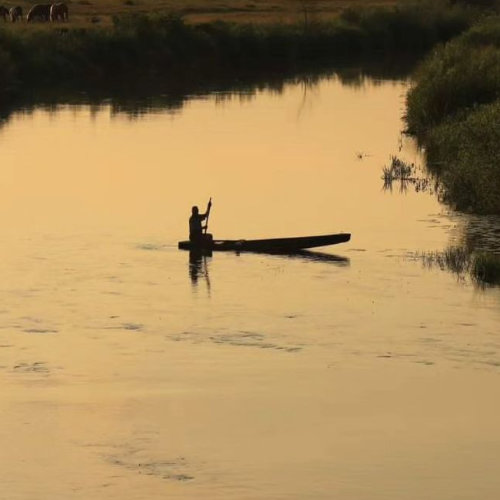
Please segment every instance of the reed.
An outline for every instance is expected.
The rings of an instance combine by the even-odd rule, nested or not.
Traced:
[[[396,156],[391,156],[390,163],[382,168],[383,190],[393,192],[393,183],[397,182],[399,186],[399,192],[406,193],[411,186],[415,192],[426,192],[432,194],[440,191],[439,183],[434,179],[427,175],[422,176],[421,167],[417,167],[414,163],[409,163],[402,160]]]
[[[457,246],[455,247],[450,247],[441,252],[428,252],[421,254],[421,261],[428,267],[438,267],[442,270],[450,270],[458,275],[462,275],[471,269],[472,253],[464,247]]]
[[[391,156],[391,160],[388,166],[383,166],[383,177],[384,181],[391,182],[394,180],[407,180],[411,178],[414,174],[416,170],[416,166],[412,163],[408,163],[395,156]]]
[[[500,99],[490,104],[479,106],[459,118],[451,119],[429,131],[426,142],[429,167],[439,173],[443,188],[443,199],[458,209],[463,211],[487,214],[500,214]]]

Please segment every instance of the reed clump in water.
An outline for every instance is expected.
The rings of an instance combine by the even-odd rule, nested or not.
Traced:
[[[415,165],[412,163],[407,163],[395,156],[391,156],[391,160],[389,165],[383,167],[383,176],[384,182],[391,182],[394,180],[407,180],[411,179],[416,169]]]
[[[382,178],[384,182],[383,189],[388,190],[392,192],[394,181],[399,183],[400,192],[405,193],[407,192],[409,186],[412,186],[416,192],[428,192],[432,194],[438,188],[437,184],[433,186],[429,177],[421,177],[417,176],[417,166],[413,163],[409,163],[402,160],[396,156],[391,156],[389,165],[384,166],[382,170]]]
[[[428,267],[436,266],[443,270],[449,270],[459,275],[462,275],[467,272],[470,268],[472,260],[472,253],[464,247],[450,247],[441,252],[427,252],[421,255],[421,258],[424,264]]]
[[[500,255],[495,254],[488,252],[474,252],[466,247],[456,246],[447,248],[447,249],[441,252],[426,252],[418,256],[427,267],[438,267],[442,270],[448,270],[462,277],[468,274],[475,282],[481,285],[500,285]]]

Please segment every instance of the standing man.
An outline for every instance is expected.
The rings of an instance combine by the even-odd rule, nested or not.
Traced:
[[[212,205],[211,200],[208,203],[207,210],[205,214],[200,214],[197,206],[192,206],[192,213],[189,219],[189,238],[192,243],[196,245],[201,246],[203,241],[203,229],[206,232],[207,225],[203,226],[201,221],[208,219],[210,211]]]

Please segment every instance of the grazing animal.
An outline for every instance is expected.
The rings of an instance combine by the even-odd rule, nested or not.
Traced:
[[[51,5],[49,4],[35,4],[29,11],[27,15],[27,22],[30,22],[36,19],[43,21],[49,21],[50,17],[50,13]]]
[[[3,17],[4,22],[8,21],[7,20],[7,16],[9,15],[9,11],[6,7],[2,6],[0,6],[0,17]]]
[[[56,3],[51,5],[50,12],[50,20],[53,21],[61,20],[62,21],[67,21],[68,19],[68,8],[66,4],[64,3]]]
[[[11,22],[16,22],[17,20],[21,20],[23,15],[23,10],[21,6],[14,6],[16,7],[12,7],[9,11]]]

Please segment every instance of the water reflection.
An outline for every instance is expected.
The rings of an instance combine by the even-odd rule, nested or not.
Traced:
[[[452,236],[452,243],[462,246],[470,251],[482,251],[500,255],[500,216],[496,215],[478,215],[455,213],[449,215],[456,224]]]
[[[357,499],[363,487],[382,493],[388,484],[395,492],[415,490],[415,484],[404,484],[437,441],[448,454],[440,461],[451,466],[443,471],[433,461],[427,475],[438,479],[415,492],[441,491],[443,473],[451,485],[456,469],[466,478],[468,465],[455,469],[457,443],[477,440],[472,467],[495,463],[496,450],[482,445],[498,433],[496,418],[475,426],[477,415],[498,415],[497,387],[500,362],[498,334],[500,289],[479,294],[441,273],[423,272],[417,263],[400,260],[404,251],[443,249],[447,244],[453,223],[431,196],[383,196],[379,168],[397,148],[402,84],[357,92],[326,81],[311,113],[307,107],[299,124],[295,116],[303,95],[298,88],[274,100],[263,94],[248,106],[234,102],[216,109],[212,102],[193,100],[175,120],[166,113],[138,120],[108,119],[109,105],[91,122],[87,110],[64,110],[53,117],[41,112],[2,129],[0,155],[2,167],[2,232],[0,340],[4,433],[0,437],[16,454],[0,463],[9,478],[10,498],[29,498],[32,488],[22,489],[26,472],[36,479],[47,470],[56,472],[41,487],[61,499],[76,483],[83,497],[126,498],[133,489],[171,498],[309,497],[312,483],[317,497]],[[192,202],[209,194],[218,201],[213,233],[228,238],[259,238],[347,231],[355,235],[355,244],[322,249],[350,256],[353,261],[318,251],[278,256],[243,254],[186,255],[177,250],[176,241],[185,238],[186,216]],[[395,428],[402,430],[396,453],[409,458],[380,477],[394,455],[381,457],[382,467],[372,466],[384,443],[372,437],[393,435]],[[83,462],[98,483],[82,482],[78,462]],[[55,460],[39,463],[53,445],[66,470]],[[357,487],[332,493],[332,483]],[[492,474],[476,474],[483,483],[496,480]],[[41,414],[43,426],[27,425]],[[356,150],[373,155],[359,162]],[[100,478],[115,478],[105,489]],[[405,429],[423,429],[416,438]],[[455,489],[441,499],[457,498]],[[394,489],[394,477],[404,477]]]
[[[332,264],[341,267],[346,267],[350,266],[350,259],[347,257],[321,252],[304,250],[285,254],[280,253],[252,252],[261,255],[266,255],[270,258],[293,259],[300,259],[305,261]],[[205,281],[208,290],[210,293],[211,286],[209,272],[209,263],[212,257],[212,251],[195,251],[191,250],[189,253],[189,275],[192,285],[196,288],[201,280]],[[241,256],[242,254],[234,251],[234,255]]]
[[[304,250],[285,255],[287,258],[296,259],[301,259],[313,262],[317,262],[334,264],[343,267],[350,266],[350,259],[347,257],[331,254],[315,251]]]
[[[406,178],[403,177],[399,178],[383,178],[384,183],[382,189],[387,192],[393,193],[395,184],[397,187],[397,191],[401,194],[407,194],[410,188],[414,190],[417,193],[428,193],[429,195],[433,195],[439,191],[439,184],[437,180],[432,181],[431,179],[425,178]]]
[[[209,274],[208,267],[208,259],[211,259],[211,252],[203,252],[190,250],[189,255],[189,274],[193,287],[197,287],[200,279],[204,279],[206,285],[209,292],[211,287]]]
[[[41,88],[19,91],[0,103],[0,127],[9,121],[12,114],[20,112],[30,116],[35,110],[58,111],[60,106],[90,106],[92,114],[97,115],[102,106],[110,106],[111,116],[124,115],[132,118],[138,118],[155,110],[167,111],[176,113],[183,109],[187,102],[197,96],[215,96],[215,103],[222,104],[235,98],[245,101],[255,98],[258,93],[264,91],[271,93],[282,94],[288,85],[303,85],[305,101],[309,92],[326,80],[338,80],[342,85],[359,89],[370,86],[376,86],[389,80],[400,81],[407,78],[417,63],[414,59],[370,62],[364,62],[356,66],[340,66],[334,69],[317,68],[295,73],[250,73],[242,75],[208,75],[204,78],[195,78],[180,75],[173,81],[157,80],[153,79],[113,83],[109,83],[106,87],[86,86],[84,90],[76,88]]]
[[[361,248],[405,248],[431,250],[443,248],[443,242],[434,243],[429,234],[439,225],[449,224],[448,216],[429,219],[426,214],[437,213],[433,201],[413,200],[414,191],[440,195],[435,184],[425,177],[425,170],[413,171],[380,185],[380,169],[391,153],[420,168],[422,163],[419,149],[402,133],[400,120],[390,120],[390,106],[404,106],[404,84],[391,82],[383,86],[380,77],[402,78],[408,74],[361,67],[333,71],[221,81],[161,83],[112,89],[88,89],[84,92],[48,90],[20,96],[0,104],[0,127],[10,122],[20,128],[2,128],[2,163],[9,172],[3,176],[14,188],[5,190],[2,212],[17,215],[11,225],[28,231],[35,216],[49,229],[55,224],[93,223],[93,216],[108,229],[122,223],[122,217],[138,227],[149,223],[154,229],[155,207],[172,214],[183,213],[186,196],[178,186],[191,186],[193,176],[204,189],[188,196],[204,196],[209,192],[221,197],[226,207],[238,207],[238,220],[227,208],[219,220],[218,232],[229,238],[254,238],[288,236],[292,229],[306,235],[320,227],[330,228],[331,218],[323,215],[334,209],[333,230],[353,231],[361,236]],[[498,217],[476,217],[454,214],[451,220],[457,223],[456,244],[500,253],[500,233]],[[65,133],[64,143],[69,151],[87,150],[85,161],[77,154],[70,171],[61,156],[42,163],[42,168],[31,169],[33,161],[23,148],[33,125],[38,131],[28,139],[38,158],[52,158],[44,148],[50,138]],[[278,213],[301,196],[306,196],[299,222]],[[194,258],[188,273],[194,285],[206,276],[206,259]],[[291,257],[349,265],[349,260],[334,261],[330,255],[307,254]],[[406,193],[406,201],[380,197],[380,188]],[[168,234],[180,235],[184,222],[169,221]],[[31,179],[20,195],[16,192],[17,178]],[[269,93],[282,95],[287,104],[267,99]],[[255,208],[252,192],[261,194],[260,206]],[[238,101],[254,100],[251,106],[238,106]],[[343,186],[358,186],[353,194]],[[27,114],[12,120],[14,112]],[[173,121],[168,115],[182,111]],[[49,119],[43,114],[40,110],[50,111]],[[163,202],[167,191],[171,201]],[[167,149],[162,141],[169,137]],[[210,127],[200,126],[210,120]],[[193,148],[193,134],[198,136]],[[162,147],[149,147],[156,142]]]

